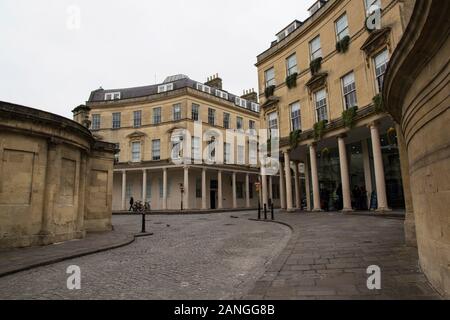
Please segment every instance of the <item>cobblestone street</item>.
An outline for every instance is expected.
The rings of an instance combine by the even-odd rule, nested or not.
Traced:
[[[245,213],[228,213],[224,214],[182,216],[148,216],[147,231],[154,232],[153,236],[137,239],[135,243],[119,249],[75,259],[0,278],[0,299],[226,299],[240,298],[263,273],[268,262],[279,254],[287,244],[291,234],[290,228],[280,225],[249,221],[250,214]],[[66,270],[71,264],[81,267],[82,289],[78,291],[69,291],[66,286],[67,275]],[[138,232],[140,228],[140,216],[113,216],[114,224],[132,232]]]

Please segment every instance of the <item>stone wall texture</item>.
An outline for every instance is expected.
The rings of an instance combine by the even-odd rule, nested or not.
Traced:
[[[0,247],[23,247],[37,245],[44,245],[84,237],[87,231],[102,231],[111,230],[112,181],[114,154],[114,145],[97,142],[86,128],[68,119],[38,110],[8,103],[0,102]]]
[[[391,61],[384,88],[384,96],[385,102],[391,113],[401,125],[404,134],[409,160],[409,168],[419,254],[421,267],[436,289],[446,297],[450,297],[450,131],[448,127],[450,120],[449,76],[450,72],[450,23],[448,18],[450,14],[450,2],[446,1],[425,0],[416,2],[410,21],[404,36]]]

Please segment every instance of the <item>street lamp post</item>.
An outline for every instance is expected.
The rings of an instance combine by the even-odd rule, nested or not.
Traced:
[[[183,203],[184,193],[185,189],[184,191],[184,186],[181,182],[180,184],[179,187],[180,185],[181,199],[181,211],[183,211]]]

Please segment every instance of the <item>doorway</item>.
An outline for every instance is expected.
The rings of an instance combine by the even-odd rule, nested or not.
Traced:
[[[210,192],[210,206],[211,210],[213,210],[217,209],[216,206],[216,202],[217,192],[213,190],[211,191]]]

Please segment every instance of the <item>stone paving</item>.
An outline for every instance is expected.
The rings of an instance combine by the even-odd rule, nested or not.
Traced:
[[[0,299],[235,299],[243,296],[263,273],[271,261],[279,255],[288,242],[292,233],[287,226],[249,221],[249,213],[232,213],[223,214],[174,216],[148,216],[147,231],[154,232],[153,236],[138,239],[131,245],[121,248],[29,270],[0,278]],[[140,216],[113,216],[113,224],[130,233],[140,231]],[[66,286],[67,277],[66,270],[69,265],[78,265],[81,269],[81,290],[69,291]]]
[[[405,247],[403,235],[403,220],[397,219],[365,216],[343,215],[339,213],[306,213],[284,214],[277,213],[276,218],[292,226],[295,232],[288,245],[244,298],[249,299],[389,299],[440,299],[439,295],[431,288],[427,280],[420,270],[418,262],[417,249]],[[369,290],[366,283],[369,276],[366,272],[370,265],[378,265],[381,269],[382,289],[373,291]]]

